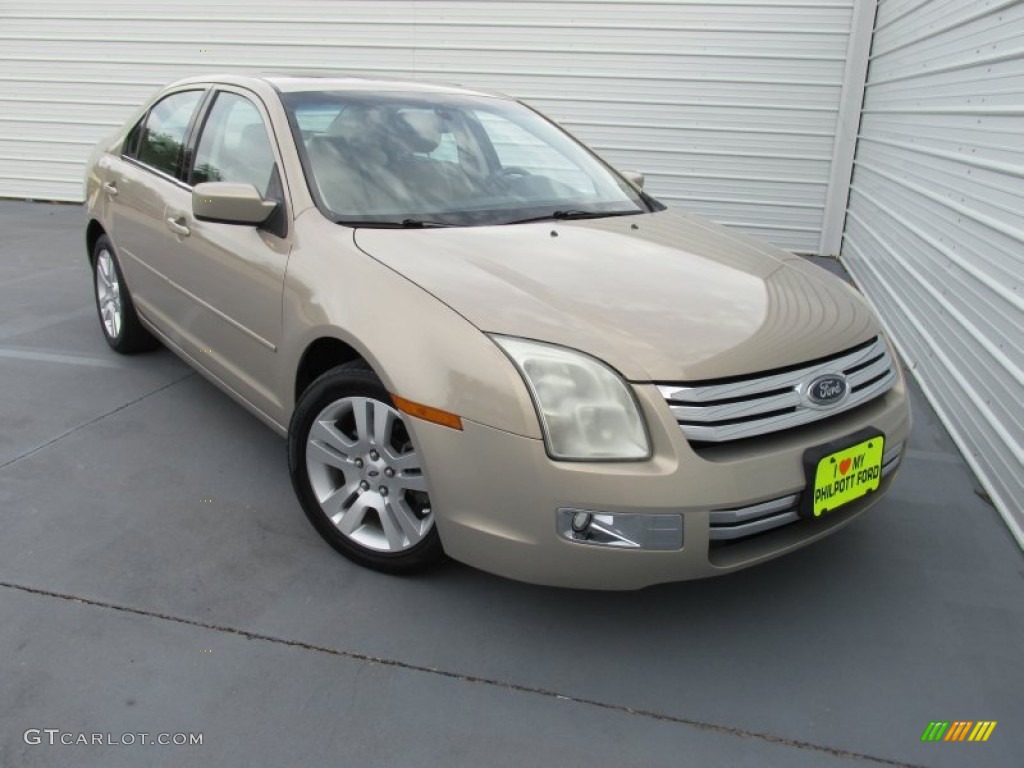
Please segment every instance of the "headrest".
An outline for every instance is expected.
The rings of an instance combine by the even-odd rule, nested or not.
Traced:
[[[378,109],[360,106],[350,106],[341,111],[322,135],[329,138],[340,138],[350,141],[364,139],[373,139],[375,134],[379,134],[382,122],[382,117]]]
[[[434,111],[420,110],[399,112],[396,116],[396,126],[398,137],[410,152],[419,153],[430,153],[440,144],[442,137],[442,123],[440,117]]]

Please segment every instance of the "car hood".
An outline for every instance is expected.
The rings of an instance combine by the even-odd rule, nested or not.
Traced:
[[[781,368],[834,354],[872,338],[878,331],[874,316],[862,298],[840,279],[794,255],[701,218],[669,210],[645,215],[487,227],[423,229],[356,229],[356,246],[436,296],[483,331],[542,340],[582,350],[609,363],[630,380],[674,382],[715,379]]]

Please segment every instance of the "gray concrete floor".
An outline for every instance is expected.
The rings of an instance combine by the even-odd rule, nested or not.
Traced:
[[[0,201],[0,723],[0,766],[323,766],[849,766],[862,765],[1020,766],[1024,752],[1024,558],[916,388],[913,444],[893,492],[867,516],[825,542],[764,566],[720,579],[663,586],[626,594],[579,593],[516,584],[453,563],[422,578],[394,578],[356,568],[320,542],[292,498],[282,441],[166,351],[125,359],[107,349],[94,316],[79,207]],[[202,732],[202,746],[28,745],[22,735],[32,728],[91,734]],[[998,720],[988,744],[922,744],[919,739],[929,720]]]

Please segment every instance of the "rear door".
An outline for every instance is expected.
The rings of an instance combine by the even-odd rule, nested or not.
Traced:
[[[199,120],[197,133],[185,155],[190,158],[186,187],[171,195],[165,217],[173,224],[177,246],[172,263],[167,264],[167,275],[180,289],[189,306],[178,315],[179,330],[199,362],[255,407],[278,421],[285,405],[274,395],[281,335],[283,282],[290,248],[289,211],[277,142],[266,111],[259,97],[241,88],[222,86],[216,90]],[[206,181],[251,183],[264,198],[278,202],[278,210],[260,227],[199,221],[192,215],[191,186]]]
[[[176,243],[168,228],[165,214],[168,197],[187,188],[181,178],[185,141],[206,92],[201,87],[172,92],[154,103],[129,134],[122,148],[122,155],[111,160],[103,193],[108,197],[110,232],[127,282],[139,311],[166,332],[173,325],[169,321],[174,313],[175,295],[166,279],[167,264]]]

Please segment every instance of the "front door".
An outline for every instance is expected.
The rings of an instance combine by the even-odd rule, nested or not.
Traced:
[[[279,208],[269,221],[260,227],[199,221],[192,215],[191,190],[183,188],[169,196],[166,216],[179,244],[173,264],[167,266],[168,276],[189,300],[190,311],[178,319],[182,334],[188,339],[191,355],[254,406],[277,421],[287,409],[276,395],[282,316],[282,292],[290,246],[287,209],[279,158],[265,112],[257,99],[240,90],[219,89],[202,122],[188,176],[189,186],[208,181],[251,183],[265,199],[279,201]]]

